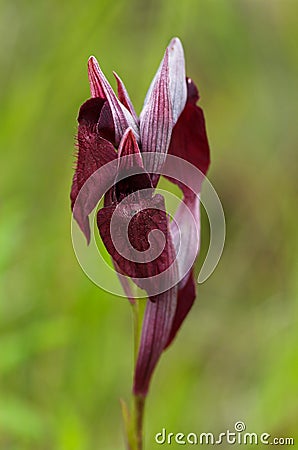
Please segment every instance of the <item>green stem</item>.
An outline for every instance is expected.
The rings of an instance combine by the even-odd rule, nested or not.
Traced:
[[[122,408],[125,426],[128,450],[143,450],[143,425],[145,402],[145,397],[133,395],[132,398],[132,413],[129,415],[128,411],[124,412],[124,409]],[[135,299],[135,302],[132,306],[133,319],[134,337],[134,372],[136,367],[138,353],[144,312],[144,308],[146,303],[144,299]]]
[[[134,396],[134,428],[135,432],[136,450],[142,450],[143,448],[143,421],[144,415],[145,401],[145,397],[138,396]]]

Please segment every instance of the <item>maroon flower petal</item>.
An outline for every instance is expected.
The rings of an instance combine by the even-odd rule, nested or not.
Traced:
[[[135,283],[150,295],[154,292],[161,292],[167,289],[169,285],[173,285],[177,277],[177,270],[174,263],[175,253],[169,229],[168,218],[165,211],[164,198],[160,194],[150,198],[141,195],[142,191],[139,191],[126,198],[120,204],[102,208],[97,215],[97,223],[101,237],[108,251],[123,273],[132,278]],[[155,277],[170,268],[166,277],[162,278]]]
[[[148,189],[152,188],[151,180],[148,174],[144,169],[143,162],[140,150],[134,134],[131,128],[128,128],[124,134],[119,146],[118,155],[118,169],[115,187],[116,201],[121,201],[123,198],[132,193],[144,189]]]
[[[102,110],[105,104],[107,103],[105,99],[99,98],[91,98],[84,102],[81,106],[79,112],[78,118],[77,119],[79,123],[84,123],[92,125],[96,125],[99,120]]]
[[[178,288],[178,294],[177,305],[169,337],[165,347],[166,348],[170,345],[175,337],[181,326],[184,320],[192,307],[196,297],[195,282],[194,283],[193,271],[191,270],[185,277],[180,284]]]
[[[111,110],[107,101],[105,101],[101,110],[100,116],[98,120],[97,126],[97,130],[100,136],[109,141],[115,146],[116,146],[115,139],[115,131],[113,117],[111,111]]]
[[[157,154],[151,156],[148,164],[147,171],[153,174],[152,179],[155,187],[159,178],[158,174],[163,166],[170,142],[172,130],[185,105],[186,100],[185,67],[183,49],[179,38],[174,38],[166,50],[164,57],[147,93],[143,109],[140,116],[140,132],[143,152],[153,152]]]
[[[185,106],[187,97],[187,90],[184,83],[185,77],[185,64],[183,48],[181,43],[178,38],[174,38],[168,47],[169,51],[169,67],[170,89],[171,100],[173,111],[173,122],[175,125],[179,117]]]
[[[170,235],[168,218],[165,212],[164,198],[160,195],[156,195],[152,198],[141,198],[140,192],[136,192],[125,205],[125,200],[118,205],[109,206],[98,211],[97,222],[101,237],[108,251],[112,257],[116,268],[120,268],[119,272],[130,276],[137,285],[143,289],[147,290],[150,299],[146,307],[134,382],[134,391],[136,395],[146,395],[152,374],[161,354],[169,339],[175,315],[177,300],[177,286],[175,282],[178,275],[175,260],[175,252]],[[171,268],[164,280],[155,281],[153,277]],[[163,291],[163,282],[169,287],[169,282],[172,287],[159,294],[151,295],[152,289],[157,288],[157,292]],[[142,263],[142,254],[149,250],[150,263],[144,258]],[[152,237],[153,230],[161,231],[164,240],[160,239],[160,235]],[[134,250],[139,252],[140,261],[132,261],[135,259]],[[154,260],[153,256],[159,248],[164,249]],[[123,256],[115,247],[115,242],[121,253],[126,250],[128,257]],[[112,216],[117,228],[111,231]],[[126,222],[129,221],[128,231],[126,236]],[[124,285],[124,290],[128,287]],[[149,242],[149,233],[151,238]]]
[[[145,104],[140,117],[140,133],[142,145],[142,152],[152,152],[156,153],[156,157],[152,154],[146,168],[149,173],[155,174],[159,172],[163,165],[170,141],[173,124],[172,111],[169,87],[169,70],[168,63],[169,57],[167,48],[160,70],[150,93],[147,104]]]
[[[157,296],[156,302],[148,301],[147,304],[142,328],[142,332],[134,379],[134,385],[133,390],[135,395],[146,396],[152,375],[158,361],[166,345],[169,340],[176,309],[177,297],[177,285],[171,289]]]
[[[116,72],[113,72],[117,82],[118,92],[118,97],[121,102],[128,110],[130,112],[136,123],[138,123],[139,120],[132,103],[130,99],[129,95],[123,82]]]
[[[93,64],[90,64],[88,60],[88,74],[89,82],[90,86],[91,96],[95,98],[97,97],[102,99],[106,99],[107,98],[105,92],[103,88],[102,83],[97,71],[95,70],[94,69]]]
[[[181,274],[186,274],[180,282],[178,286],[178,294],[177,307],[169,339],[167,343],[166,348],[170,345],[177,333],[193,304],[196,296],[195,287],[193,276],[193,270],[188,268],[193,267],[193,257],[199,252],[200,240],[199,230],[200,224],[200,202],[199,197],[189,191],[179,207],[171,224],[171,233],[173,242],[176,252],[179,272],[181,278]],[[190,224],[189,218],[184,207],[185,204],[194,216]],[[186,240],[187,237],[187,242],[184,241],[183,245],[179,247],[180,241],[180,232]],[[188,251],[191,247],[192,251]],[[179,229],[177,226],[179,223]]]
[[[128,128],[124,134],[120,143],[118,151],[119,170],[127,169],[129,171],[134,168],[138,167],[144,170],[143,162],[141,154],[136,138],[132,129]],[[125,158],[127,156],[130,158]]]
[[[172,39],[166,51],[168,57],[169,75],[170,89],[169,87],[172,108],[173,124],[176,123],[185,105],[187,97],[187,88],[184,82],[185,80],[185,64],[183,48],[180,40],[177,37]],[[153,79],[146,96],[144,104],[144,108],[147,105],[157,80],[160,76],[160,74],[164,61],[163,59],[158,70]]]
[[[210,153],[203,111],[200,107],[196,106],[196,102],[199,98],[197,89],[192,80],[188,78],[187,83],[188,96],[186,104],[173,130],[168,153],[179,157],[189,162],[199,169],[204,174],[206,174],[210,163]]]
[[[194,261],[194,257],[198,254],[200,245],[200,198],[190,190],[183,199],[176,212],[173,220],[170,225],[171,234],[177,257],[179,269],[180,277],[186,275],[192,266]],[[183,245],[180,244],[181,236],[183,236]]]
[[[115,140],[117,145],[118,145],[125,130],[130,126],[134,129],[135,133],[138,134],[138,127],[129,111],[120,103],[109,83],[101,70],[95,57],[91,56],[88,62],[88,70],[91,87],[92,96],[95,92],[99,92],[104,95],[107,100],[111,110],[114,122],[115,132]],[[96,89],[93,87],[96,86]]]
[[[210,161],[210,154],[203,112],[196,104],[199,97],[197,89],[192,81],[187,79],[188,99],[185,107],[178,120],[173,130],[171,142],[168,153],[179,157],[189,162],[199,169],[202,173],[201,179],[197,183],[198,188],[199,187],[208,169]],[[171,230],[173,242],[177,253],[179,242],[179,232],[188,237],[189,245],[196,245],[199,252],[199,245],[200,211],[199,190],[195,193],[185,185],[174,179],[169,179],[181,188],[184,194],[183,203],[190,209],[198,228],[189,223],[184,208],[179,207],[174,219],[179,223],[179,231],[177,228],[173,220],[171,224]],[[169,340],[167,346],[171,343],[193,304],[195,299],[195,289],[192,271],[180,282],[178,289],[178,299],[177,308]],[[179,273],[185,273],[190,264],[187,248],[186,244],[180,251],[178,259],[179,269]],[[176,162],[175,171],[179,178],[179,166]],[[183,172],[183,179],[187,175]],[[185,170],[183,165],[180,170]]]
[[[83,104],[80,110],[78,119],[79,123],[77,141],[78,139],[78,153],[76,165],[76,170],[73,179],[71,191],[71,205],[73,210],[79,192],[84,184],[95,171],[110,161],[117,159],[117,154],[112,144],[100,136],[97,131],[97,123],[102,110],[103,105],[105,101],[99,98],[95,98],[89,100]],[[75,217],[88,240],[90,231],[88,222],[87,217],[91,210],[88,212],[88,207],[85,205],[87,209],[77,209]],[[108,173],[105,175],[110,177],[113,175]],[[81,198],[81,206],[83,206]]]
[[[179,207],[175,217],[179,223],[180,232],[185,233],[189,238],[189,245],[193,245],[198,242],[199,237],[197,231],[199,231],[200,221],[200,208],[199,195],[201,184],[208,169],[210,161],[210,154],[203,113],[201,109],[196,106],[196,102],[199,98],[197,88],[189,78],[187,81],[188,91],[188,99],[185,107],[178,120],[173,130],[171,142],[168,153],[186,160],[201,171],[201,176],[196,179],[194,184],[193,176],[193,171],[189,170],[189,175],[186,172],[184,163],[179,168],[179,162],[175,161],[175,172],[178,178],[187,180],[188,175],[190,178],[189,185],[196,185],[196,192],[194,192],[187,186],[176,179],[168,178],[182,189],[184,195],[183,202],[187,205],[191,212],[197,225],[198,230],[189,224],[184,208]],[[176,250],[179,237],[174,220],[171,224],[171,231]],[[182,270],[187,266],[187,251],[181,249],[182,255],[179,259],[179,265]],[[170,158],[166,162],[170,167],[173,163]],[[179,170],[184,172],[179,175]]]
[[[100,167],[112,160],[117,158],[117,154],[112,144],[100,136],[97,131],[97,125],[105,100],[95,98],[87,101],[82,105],[79,112],[78,121],[79,122],[77,139],[78,145],[78,151],[76,167],[71,193],[72,208],[79,191],[89,177]]]
[[[124,134],[120,143],[118,151],[118,161],[117,174],[115,178],[115,183],[114,185],[105,196],[104,206],[110,206],[114,203],[118,203],[119,202],[128,195],[139,190],[152,188],[151,179],[144,169],[142,158],[139,147],[132,129],[128,128]]]

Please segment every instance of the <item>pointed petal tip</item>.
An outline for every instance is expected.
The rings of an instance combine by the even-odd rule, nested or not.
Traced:
[[[106,97],[102,84],[102,76],[100,67],[96,58],[93,55],[89,57],[88,62],[88,75],[91,93],[92,97],[97,97],[105,99]]]
[[[183,46],[181,40],[177,37],[176,37],[171,40],[169,45],[168,46],[169,51],[173,52],[177,52],[177,55],[178,53],[180,57],[184,59],[184,51]]]
[[[171,41],[167,48],[168,54],[169,80],[170,78],[170,90],[172,103],[173,113],[173,119],[175,125],[185,105],[187,96],[187,91],[185,79],[186,78],[185,71],[185,60],[183,47],[181,42],[178,37],[174,37]]]
[[[134,136],[133,128],[129,126],[125,131],[124,135],[126,135],[130,134]]]
[[[90,70],[94,70],[94,68],[99,66],[98,62],[95,56],[91,55],[88,59],[88,69]]]
[[[133,127],[129,126],[125,131],[122,137],[121,141],[122,143],[129,139],[132,140],[135,145],[138,146],[138,135],[136,135],[136,133]]]
[[[128,127],[125,131],[122,137],[121,141],[122,143],[126,141],[128,139],[136,140],[136,138],[133,130],[132,127]]]
[[[135,150],[136,153],[140,153],[140,151],[137,143],[137,139],[135,135],[134,131],[132,127],[128,127],[125,131],[121,139],[119,146],[118,152],[118,156],[122,156],[123,153],[125,153],[125,147],[128,145],[132,145],[132,146]]]
[[[106,78],[94,56],[90,56],[88,63],[88,72],[92,98],[93,97],[101,97],[107,100],[112,113],[115,129],[115,141],[117,146],[120,142],[121,138],[128,125],[131,125],[137,133],[138,126],[130,112],[117,98],[110,84]]]
[[[134,141],[136,141],[136,138],[132,128],[130,127],[126,130],[124,135],[128,138],[129,138]]]
[[[90,75],[90,72],[101,72],[101,71],[97,58],[95,56],[91,55],[88,59],[88,71]]]
[[[171,39],[169,46],[169,48],[173,48],[173,47],[177,46],[183,49],[182,43],[180,39],[177,37],[175,37]]]
[[[89,246],[89,245],[91,241],[91,233],[88,216],[85,213],[81,208],[80,201],[79,204],[74,204],[73,212],[72,212],[74,220],[75,220],[79,227],[85,237],[87,246]]]
[[[88,63],[91,63],[89,64],[94,63],[92,64],[98,63],[98,62],[95,56],[94,55],[90,55],[88,59]]]
[[[187,88],[187,99],[191,102],[195,104],[196,104],[200,97],[200,95],[197,87],[193,81],[190,77],[188,77],[186,78]]]

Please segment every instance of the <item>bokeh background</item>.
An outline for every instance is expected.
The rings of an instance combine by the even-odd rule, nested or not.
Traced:
[[[220,264],[210,279],[198,288],[197,302],[173,346],[164,355],[153,381],[146,416],[146,449],[155,449],[154,436],[164,427],[170,432],[219,432],[232,429],[236,420],[244,420],[248,431],[297,438],[298,394],[297,151],[298,3],[294,0],[132,0],[48,1],[2,0],[0,4],[0,78],[1,82],[0,141],[1,162],[0,197],[0,450],[120,450],[124,448],[119,403],[119,397],[129,399],[132,371],[132,334],[130,309],[126,301],[103,292],[89,281],[76,261],[71,244],[69,194],[72,175],[77,110],[89,94],[86,65],[89,54],[95,54],[111,82],[113,69],[121,75],[139,112],[147,88],[171,36],[180,36],[185,49],[188,73],[199,86],[212,150],[212,165],[209,175],[222,200],[227,220],[227,241]],[[206,247],[208,224],[204,218],[203,242]]]

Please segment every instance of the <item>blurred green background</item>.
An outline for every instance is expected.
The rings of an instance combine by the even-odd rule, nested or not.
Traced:
[[[268,432],[275,436],[295,437],[298,446],[297,421],[298,414],[297,239],[297,149],[298,3],[294,0],[191,0],[67,1],[2,0],[0,4],[1,70],[0,150],[1,154],[0,209],[0,450],[119,450],[124,448],[119,403],[119,397],[129,398],[132,360],[132,337],[130,309],[125,300],[112,297],[92,284],[79,267],[71,246],[69,193],[72,175],[77,110],[89,94],[86,65],[89,54],[96,54],[110,80],[114,69],[122,76],[139,112],[147,88],[171,37],[178,35],[184,44],[188,74],[199,84],[212,152],[212,165],[209,175],[222,200],[227,220],[227,241],[220,264],[210,279],[198,288],[198,299],[175,344],[164,355],[152,384],[146,417],[146,449],[155,449],[154,437],[164,426],[169,432],[219,432],[232,429],[236,420],[243,420],[251,432]]]

